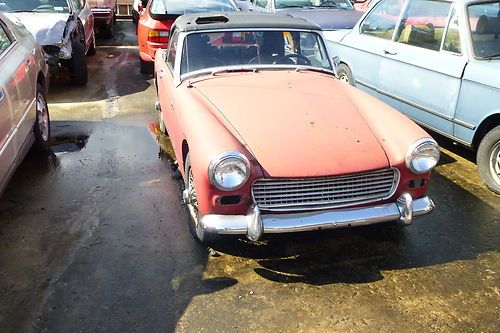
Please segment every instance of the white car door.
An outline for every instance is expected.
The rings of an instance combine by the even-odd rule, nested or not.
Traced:
[[[458,12],[452,2],[431,0],[409,0],[401,20],[393,42],[388,45],[380,67],[380,79],[378,85],[380,98],[394,107],[417,121],[438,131],[446,133],[453,133],[453,122],[461,84],[461,78],[467,61],[467,57],[463,49],[459,31],[459,19]]]
[[[404,2],[403,0],[382,0],[373,7],[369,12],[342,41],[342,46],[338,51],[340,59],[348,65],[352,71],[355,84],[358,88],[365,90],[377,96],[376,88],[380,80],[380,67],[386,51],[387,46],[391,43]]]

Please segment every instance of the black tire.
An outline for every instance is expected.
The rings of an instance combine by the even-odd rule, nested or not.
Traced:
[[[482,179],[486,186],[495,193],[500,195],[500,124],[488,132],[482,140],[477,151],[477,165]]]
[[[166,126],[164,122],[162,111],[159,111],[159,126],[160,130],[164,135],[168,136],[168,132]]]
[[[110,23],[109,25],[106,25],[101,28],[101,33],[104,38],[109,39],[113,38],[113,32],[114,22],[114,18],[113,18]]]
[[[142,74],[146,74],[150,75],[153,74],[154,70],[154,63],[152,62],[147,62],[141,59],[140,60],[140,71]]]
[[[82,86],[86,85],[88,81],[88,77],[87,64],[85,57],[85,49],[83,44],[79,41],[73,41],[72,45],[73,49],[72,57],[69,61],[69,67],[71,84],[75,86]]]
[[[336,69],[339,80],[352,86],[354,86],[354,79],[351,71],[349,67],[345,64],[342,63],[337,66],[337,69]]]
[[[218,240],[218,234],[208,232],[198,223],[195,220],[190,209],[190,204],[186,203],[185,205],[186,209],[188,227],[191,234],[195,240],[203,244],[212,243]],[[185,189],[188,189],[190,185],[191,166],[189,153],[187,154],[185,165],[185,174],[184,181]]]
[[[45,90],[41,84],[37,84],[36,95],[36,118],[35,123],[33,128],[35,137],[35,147],[38,151],[45,152],[50,151],[50,119]]]
[[[94,32],[91,44],[88,49],[87,54],[88,56],[92,56],[96,54],[96,39],[95,34]]]

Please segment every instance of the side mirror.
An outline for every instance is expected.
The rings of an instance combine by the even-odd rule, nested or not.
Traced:
[[[334,56],[333,58],[332,56],[332,62],[336,68],[340,63],[340,58],[338,56]]]

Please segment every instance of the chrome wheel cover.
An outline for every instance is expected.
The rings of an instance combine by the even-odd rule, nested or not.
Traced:
[[[188,180],[188,189],[187,187],[188,192],[189,200],[187,205],[195,226],[198,230],[199,218],[199,210],[196,191],[195,187],[193,174],[191,169],[189,169]]]
[[[347,75],[346,74],[342,74],[339,76],[339,80],[342,82],[347,83],[345,84],[350,84],[350,81]]]
[[[493,147],[490,156],[490,171],[492,175],[493,178],[497,184],[500,184],[500,142],[497,142]]]
[[[44,97],[42,93],[38,93],[36,101],[37,123],[38,129],[42,139],[44,142],[48,141],[50,128],[49,127],[49,118],[47,105]]]

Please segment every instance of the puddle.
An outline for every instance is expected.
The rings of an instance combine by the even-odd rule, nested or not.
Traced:
[[[148,125],[148,129],[155,138],[159,145],[160,150],[159,155],[160,160],[166,159],[173,164],[176,164],[175,160],[177,160],[170,138],[161,132],[158,122],[150,122]]]
[[[78,152],[85,148],[90,136],[82,135],[75,137],[56,137],[51,145],[51,149],[55,155],[59,154],[70,153]]]

